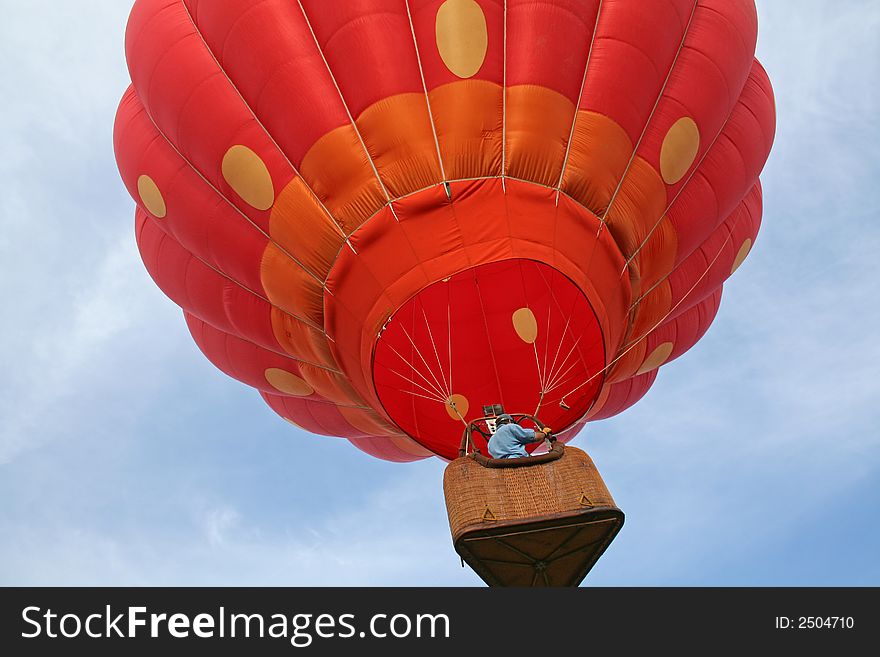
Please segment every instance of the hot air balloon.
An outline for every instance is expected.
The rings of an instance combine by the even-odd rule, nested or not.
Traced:
[[[557,432],[552,457],[588,422],[611,417],[637,402],[655,381],[659,367],[686,352],[705,333],[718,311],[723,283],[747,257],[758,233],[762,209],[759,176],[774,139],[775,113],[771,82],[754,56],[758,20],[751,0],[136,0],[128,23],[125,47],[132,83],[121,100],[113,135],[119,170],[135,202],[137,242],[146,268],[159,287],[181,308],[196,345],[221,371],[258,390],[272,411],[310,433],[341,437],[372,456],[401,463],[436,456],[468,467],[457,475],[447,468],[446,495],[457,550],[462,533],[514,526],[511,499],[486,502],[504,482],[557,481],[549,468],[566,466],[572,489],[548,508],[531,510],[530,523],[602,513],[613,521],[601,539],[591,538],[566,583],[578,583],[623,520],[587,455],[571,446],[559,460],[517,468],[494,468],[482,453],[499,409]],[[458,552],[491,583],[559,583],[544,560],[531,555],[523,576],[500,575],[473,545]]]

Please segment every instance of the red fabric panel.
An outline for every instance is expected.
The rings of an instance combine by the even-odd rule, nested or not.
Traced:
[[[298,360],[268,350],[253,343],[213,327],[197,317],[185,312],[187,325],[194,340],[205,356],[219,369],[231,377],[259,390],[277,395],[281,393],[269,384],[265,374],[267,369],[276,368],[301,376]],[[321,398],[317,393],[306,397],[313,400],[329,401]]]
[[[749,77],[739,100],[722,132],[667,212],[668,217],[675,227],[678,237],[678,249],[677,262],[681,262],[729,215],[757,180],[772,146],[775,130],[775,107],[772,88],[765,72],[758,62],[754,60]]]
[[[680,46],[696,0],[663,0],[634,3],[630,0],[604,0],[601,7],[580,109],[592,110],[610,117],[623,127],[635,146],[650,116]]]
[[[267,167],[276,195],[294,175],[291,167],[217,63],[198,33],[184,4],[179,0],[138,0],[133,9],[126,33],[126,55],[134,88],[157,127],[192,165],[215,187],[267,233],[270,212],[256,209],[243,200],[223,177],[221,170],[225,154],[233,145],[244,145],[256,153]]]
[[[309,399],[300,399],[275,395],[267,393],[261,393],[264,400],[278,415],[305,430],[312,433],[330,436],[342,436],[360,450],[374,457],[393,462],[405,463],[423,459],[427,457],[413,454],[399,447],[393,438],[381,436],[367,436],[350,425],[335,406],[315,402]]]
[[[186,1],[198,29],[225,72],[275,140],[297,167],[313,143],[333,129],[349,123],[348,116],[305,18],[297,3],[292,0],[212,0],[205,2]]]
[[[273,333],[270,320],[270,306],[266,301],[205,265],[158,228],[155,222],[139,210],[136,219],[136,226],[139,249],[146,268],[155,282],[169,298],[190,313],[223,331],[240,336],[271,351],[284,354]]]
[[[187,165],[157,132],[133,91],[130,87],[121,102],[114,130],[114,143],[119,170],[131,196],[141,205],[137,184],[140,175],[149,175],[161,190],[167,207],[167,215],[154,224],[205,263],[260,294],[265,295],[260,275],[260,264],[268,239],[212,189]]]
[[[280,395],[261,391],[260,393],[264,400],[279,416],[292,422],[309,432],[329,436],[349,438],[356,437],[364,437],[363,433],[351,426],[340,413],[336,405],[309,398],[300,398]]]
[[[686,39],[637,153],[659,170],[660,150],[667,133],[674,123],[683,117],[689,117],[695,121],[700,133],[700,143],[695,162],[699,161],[723,127],[739,97],[753,64],[757,30],[757,19],[753,0],[701,0],[694,12]],[[669,198],[673,198],[678,186],[683,185],[686,178],[677,184],[668,186]],[[743,147],[759,149],[760,145],[744,142]],[[739,188],[740,192],[747,187],[747,183]]]
[[[670,318],[676,317],[709,296],[715,290],[731,275],[733,266],[738,253],[747,239],[754,245],[761,222],[762,200],[760,184],[756,184],[741,203],[698,249],[691,254],[669,277],[669,283],[672,293],[672,308]]]
[[[596,22],[599,0],[562,0],[552,3],[536,2],[532,0],[507,0],[508,42],[507,81],[508,86],[532,84],[549,88],[563,95],[576,105],[581,92],[587,58]],[[519,44],[529,44],[529,47],[519,47]]]
[[[328,2],[324,0],[303,0],[302,4],[324,54],[353,117],[357,118],[366,108],[380,100],[403,93],[424,93],[409,21],[404,0],[371,0],[367,2]]]
[[[380,436],[377,437],[347,438],[350,443],[363,452],[373,457],[392,462],[402,463],[413,462],[427,458],[423,456],[417,456],[403,450],[396,446],[392,439]]]

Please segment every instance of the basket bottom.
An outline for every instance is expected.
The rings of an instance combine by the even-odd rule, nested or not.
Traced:
[[[576,586],[583,580],[623,525],[624,515],[617,507],[591,507],[576,514],[500,523],[490,528],[483,528],[463,533],[453,545],[463,560],[490,586]]]

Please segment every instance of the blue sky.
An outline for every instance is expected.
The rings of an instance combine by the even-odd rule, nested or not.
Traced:
[[[179,310],[149,280],[134,245],[133,206],[117,175],[111,144],[112,117],[127,82],[122,43],[129,2],[118,0],[0,0],[0,123],[4,128],[0,176],[0,280],[4,310],[0,338],[0,585],[371,585],[430,586],[482,585],[453,552],[442,497],[443,461],[396,465],[372,459],[341,440],[304,434],[271,413],[254,391],[214,370],[191,341]],[[880,310],[880,219],[875,198],[880,172],[880,4],[869,0],[760,0],[758,53],[775,86],[778,111],[777,140],[764,174],[765,210],[762,232],[747,262],[727,286],[718,318],[700,344],[663,370],[648,397],[621,416],[591,425],[574,443],[590,451],[627,519],[622,531],[584,585],[625,586],[880,585],[880,380]]]

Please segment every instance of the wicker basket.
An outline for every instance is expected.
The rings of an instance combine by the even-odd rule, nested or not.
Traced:
[[[454,546],[459,555],[490,586],[575,586],[580,583],[619,531],[625,515],[618,509],[590,457],[582,450],[567,445],[560,459],[518,467],[486,467],[470,455],[458,458],[447,466],[444,476],[444,491]]]

